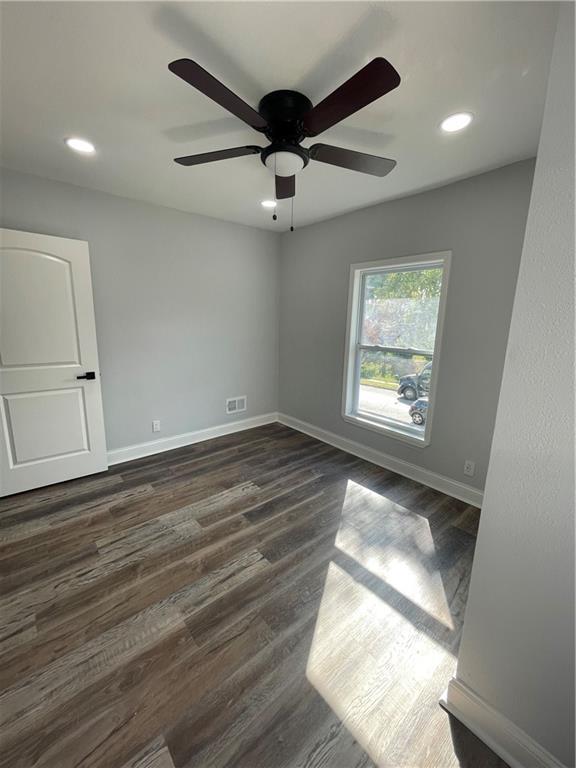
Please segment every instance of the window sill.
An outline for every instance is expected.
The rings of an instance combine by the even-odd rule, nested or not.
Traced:
[[[346,421],[359,427],[364,428],[409,444],[415,447],[422,448],[430,445],[430,440],[425,431],[421,432],[417,432],[408,425],[404,425],[397,422],[393,422],[362,414],[343,413],[343,419]]]

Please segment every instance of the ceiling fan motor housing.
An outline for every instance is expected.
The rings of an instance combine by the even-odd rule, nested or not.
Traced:
[[[312,108],[312,103],[306,96],[298,92],[289,90],[276,90],[263,97],[259,103],[258,112],[267,121],[267,127],[262,130],[271,142],[279,141],[297,144],[301,142],[306,136],[303,123],[304,117]]]
[[[312,108],[312,104],[306,96],[298,92],[289,90],[278,90],[268,94],[261,99],[258,109],[259,113],[267,122],[267,126],[263,131],[271,143],[261,154],[261,161],[278,176],[291,176],[298,172],[309,163],[309,152],[299,144],[305,137],[303,122],[304,116]]]

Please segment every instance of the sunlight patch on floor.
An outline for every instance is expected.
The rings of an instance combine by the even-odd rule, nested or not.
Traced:
[[[431,679],[436,678],[448,680],[455,669],[455,659],[445,648],[392,606],[384,601],[337,563],[330,562],[307,664],[307,678],[363,748],[378,764],[393,765],[387,761],[396,751],[401,754],[403,741],[414,728],[428,729],[441,716],[437,703],[429,694]],[[422,723],[405,724],[405,715],[417,703],[420,708],[421,701]]]
[[[454,627],[441,576],[435,564],[436,551],[428,519],[413,513],[383,496],[349,480],[347,486],[342,512],[342,519],[334,545],[345,554],[450,629]],[[361,498],[361,506],[359,511],[358,504]]]

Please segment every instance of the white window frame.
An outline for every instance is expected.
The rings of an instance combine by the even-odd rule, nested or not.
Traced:
[[[350,273],[342,406],[342,415],[345,420],[353,424],[408,443],[419,448],[430,445],[436,397],[438,375],[440,371],[442,342],[452,251],[442,251],[416,255],[354,264],[350,265]],[[391,271],[408,267],[420,268],[428,268],[440,265],[443,269],[443,275],[436,329],[429,397],[429,404],[423,436],[419,436],[408,426],[384,417],[359,415],[357,411],[357,394],[359,390],[360,364],[360,343],[362,311],[362,284],[364,275],[385,269]]]

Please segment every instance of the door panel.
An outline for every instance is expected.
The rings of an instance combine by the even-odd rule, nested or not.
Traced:
[[[57,391],[44,391],[2,396],[2,403],[5,413],[10,451],[9,459],[14,466],[42,459],[51,459],[74,453],[89,451],[83,392],[82,388],[71,388]]]
[[[44,253],[22,250],[4,249],[2,255],[2,280],[0,301],[3,307],[2,337],[0,342],[1,364],[5,367],[14,367],[26,365],[46,365],[79,364],[79,347],[72,286],[71,264],[67,261]],[[42,296],[41,301],[28,301],[30,296]]]
[[[0,229],[0,496],[104,470],[107,466],[88,248],[85,242]],[[80,380],[76,377],[89,370],[97,372],[94,380]]]

